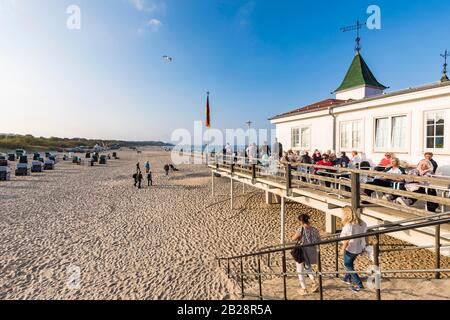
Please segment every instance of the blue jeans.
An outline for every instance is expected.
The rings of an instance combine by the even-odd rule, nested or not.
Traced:
[[[346,250],[344,257],[344,265],[347,271],[355,271],[354,268],[354,262],[358,256],[358,254],[354,254],[347,251]],[[362,282],[358,274],[354,273],[350,274],[347,274],[346,277],[351,277],[352,281],[353,284],[358,285],[361,289],[363,286]]]

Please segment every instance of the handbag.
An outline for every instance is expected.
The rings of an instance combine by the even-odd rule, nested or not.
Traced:
[[[298,241],[297,242],[295,247],[291,250],[291,254],[295,261],[300,264],[304,262],[305,262],[303,250],[303,248],[299,245],[303,237],[304,229],[305,228],[302,228],[301,235]]]

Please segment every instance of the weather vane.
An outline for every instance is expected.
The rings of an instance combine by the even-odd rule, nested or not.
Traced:
[[[441,57],[445,59],[444,60],[443,71],[442,82],[447,81],[449,81],[449,79],[447,75],[447,68],[448,64],[447,63],[447,59],[450,55],[448,52],[448,50],[445,50],[444,54],[441,54]]]
[[[361,43],[360,33],[360,29],[361,31],[362,27],[367,25],[367,23],[360,23],[359,19],[358,21],[357,19],[356,25],[348,26],[349,27],[344,27],[340,29],[343,33],[344,32],[356,31],[357,35],[356,40],[355,38],[356,44],[355,51],[360,52],[361,48],[360,41]]]

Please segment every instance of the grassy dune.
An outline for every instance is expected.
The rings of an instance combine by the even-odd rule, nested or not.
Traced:
[[[99,140],[79,138],[64,138],[52,137],[48,138],[42,137],[35,137],[31,135],[0,135],[0,150],[5,151],[13,150],[19,148],[24,149],[30,152],[35,151],[46,151],[71,148],[82,146],[94,147],[96,144],[103,145],[119,145],[123,147],[128,147],[132,146],[136,147],[141,146],[167,146],[168,144],[161,142],[149,141],[133,142],[110,140]]]

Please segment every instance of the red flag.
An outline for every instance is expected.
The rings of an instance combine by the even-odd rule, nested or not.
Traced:
[[[209,94],[208,92],[206,107],[206,126],[207,128],[211,128],[210,113],[209,95]]]

